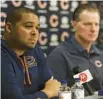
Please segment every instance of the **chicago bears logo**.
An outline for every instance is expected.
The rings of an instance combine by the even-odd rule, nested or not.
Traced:
[[[97,60],[95,60],[95,65],[98,67],[102,67],[103,65],[101,61]]]
[[[35,58],[32,56],[28,56],[24,57],[26,58],[26,63],[28,67],[29,68],[35,66],[37,66],[37,62]]]

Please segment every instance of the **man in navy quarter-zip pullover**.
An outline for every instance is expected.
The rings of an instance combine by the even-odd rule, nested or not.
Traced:
[[[91,75],[92,75],[90,79],[92,79],[87,83],[90,85],[93,92],[100,90],[98,89],[103,89],[103,53],[98,49],[96,47],[94,44],[94,43],[98,37],[99,33],[100,23],[100,13],[96,5],[92,4],[80,4],[75,10],[73,14],[72,25],[75,31],[74,35],[70,36],[66,41],[60,44],[57,48],[52,51],[48,57],[47,63],[51,68],[53,72],[55,78],[59,80],[60,81],[65,79],[66,80],[67,80],[69,86],[72,86],[74,83],[74,76],[76,76],[74,70],[77,70],[73,68],[78,68],[82,70],[77,73],[79,73],[83,72],[84,73],[78,77],[81,77],[81,81],[87,81],[88,78],[89,80],[89,76],[87,77],[84,72],[88,70]],[[88,93],[85,95],[89,95]],[[86,86],[85,88],[87,89]]]
[[[49,68],[47,67],[46,62],[46,58],[45,58],[43,53],[40,48],[37,44],[37,41],[39,37],[39,31],[38,33],[39,25],[39,20],[37,15],[31,9],[27,8],[17,8],[12,11],[8,13],[6,21],[5,30],[4,35],[1,40],[1,99],[28,99],[47,98],[52,98],[58,95],[58,90],[57,90],[60,86],[62,84],[55,79],[53,79],[52,74]]]

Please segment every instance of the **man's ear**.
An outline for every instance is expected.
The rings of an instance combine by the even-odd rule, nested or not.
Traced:
[[[72,20],[71,23],[72,26],[73,28],[74,33],[76,30],[76,26],[77,22]]]
[[[74,29],[76,26],[76,21],[73,21],[72,19],[71,23]]]
[[[10,34],[12,30],[13,25],[9,22],[8,21],[5,25],[5,27],[6,31]]]

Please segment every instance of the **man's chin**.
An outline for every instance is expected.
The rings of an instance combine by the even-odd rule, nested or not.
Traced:
[[[89,43],[93,43],[97,40],[88,40]]]
[[[31,49],[35,47],[37,45],[30,45],[25,47],[27,48],[25,49]]]
[[[33,46],[29,46],[29,48],[33,48],[37,45],[31,45]]]

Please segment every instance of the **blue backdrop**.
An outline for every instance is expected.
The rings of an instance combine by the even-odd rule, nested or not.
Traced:
[[[16,1],[12,0],[10,1],[6,0],[2,0],[1,3],[1,15],[0,13],[1,19],[1,33],[3,34],[5,23],[5,19],[7,16],[7,14],[6,14],[8,11],[14,9],[12,8],[23,6],[28,7],[36,11],[39,17],[40,21],[40,35],[39,42],[41,47],[47,55],[61,42],[62,42],[69,36],[72,31],[71,24],[71,19],[72,13],[77,6],[81,3],[83,3],[87,2],[97,4],[100,9],[101,13],[101,26],[100,33],[102,33],[103,35],[103,1],[91,1],[83,0],[79,1],[73,0],[75,1],[63,0],[59,0],[61,1],[55,0],[48,0],[50,1],[44,0],[36,0],[38,1],[30,0],[23,0],[25,1],[15,0]]]

